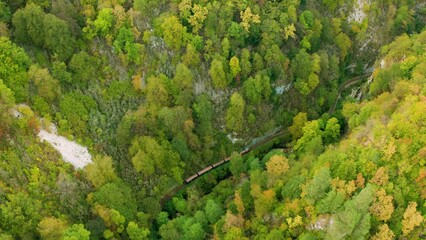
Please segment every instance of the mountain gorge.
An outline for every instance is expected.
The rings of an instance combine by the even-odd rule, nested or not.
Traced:
[[[182,0],[0,0],[0,198],[0,239],[132,239],[420,239],[425,235],[426,161],[426,30],[426,6],[423,1],[340,0],[336,1],[287,0],[279,1],[255,0],[236,1]],[[224,159],[230,160],[198,177],[200,171]],[[198,178],[190,182],[186,180],[195,174]]]

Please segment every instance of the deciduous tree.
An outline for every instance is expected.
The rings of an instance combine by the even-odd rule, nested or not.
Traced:
[[[108,156],[98,156],[100,155],[96,156],[92,159],[93,163],[89,164],[86,168],[87,177],[92,183],[97,189],[107,183],[117,180],[117,176],[115,173],[112,163],[112,158]]]
[[[421,213],[416,210],[417,206],[417,202],[410,202],[407,208],[404,213],[402,223],[402,231],[404,236],[408,236],[414,229],[415,227],[420,226],[424,219]]]
[[[148,235],[150,234],[150,231],[147,229],[142,228],[138,226],[135,222],[129,222],[129,223],[126,230],[131,240],[144,240],[148,239]]]
[[[253,23],[260,23],[260,16],[252,13],[250,7],[247,7],[245,10],[240,12],[240,16],[242,20],[241,25],[246,32],[249,32],[250,26]]]
[[[208,199],[205,206],[205,211],[207,218],[211,224],[216,223],[224,213],[223,208],[217,203],[212,199]]]
[[[244,122],[244,118],[245,102],[241,95],[236,92],[231,96],[231,97],[228,109],[226,114],[226,118],[227,128],[232,131],[240,131],[242,128]]]
[[[177,50],[186,45],[187,36],[186,27],[185,27],[181,24],[176,16],[171,16],[166,18],[165,18],[163,24],[162,22],[161,27],[163,30],[163,36],[164,40],[169,47],[175,50]]]
[[[374,201],[370,208],[370,212],[375,216],[376,216],[378,220],[383,221],[388,221],[391,217],[392,214],[394,210],[393,201],[393,196],[391,195],[386,195],[386,191],[383,189],[381,189],[376,192]]]
[[[74,224],[65,231],[64,235],[63,240],[89,240],[90,238],[90,233],[89,231],[85,229],[83,224]]]
[[[289,160],[285,157],[280,155],[275,155],[270,158],[270,159],[266,164],[267,171],[269,175],[273,178],[279,177],[286,173],[289,169],[290,167],[288,161]]]
[[[228,86],[229,82],[226,76],[223,65],[222,61],[215,59],[211,62],[211,66],[209,72],[210,77],[212,78],[213,86],[217,88],[222,89],[226,88]]]
[[[45,240],[53,240],[62,239],[63,236],[68,227],[66,221],[57,218],[51,217],[46,217],[41,221],[39,222],[38,226],[38,230],[40,233],[41,237]]]
[[[395,239],[395,235],[391,229],[389,228],[387,224],[382,224],[381,226],[380,224],[379,230],[372,238],[372,240],[391,240]]]

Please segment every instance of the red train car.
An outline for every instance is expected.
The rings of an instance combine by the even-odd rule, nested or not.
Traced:
[[[213,168],[217,167],[218,166],[219,166],[225,162],[225,160],[222,160],[212,165]]]
[[[212,166],[209,166],[203,169],[196,173],[199,175],[199,176],[207,172],[213,168]]]
[[[198,174],[195,174],[191,176],[186,179],[185,180],[186,183],[189,183],[198,177]]]

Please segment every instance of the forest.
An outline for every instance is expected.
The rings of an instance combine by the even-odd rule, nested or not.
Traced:
[[[423,239],[426,235],[426,2],[419,0],[0,0],[0,239],[83,240],[113,239],[136,240],[154,239],[187,240],[212,239],[269,239],[332,240],[355,239]],[[88,150],[89,162],[76,166],[77,156],[63,156],[58,146],[42,139],[41,134],[54,134]],[[189,182],[188,178],[224,159],[230,160]]]

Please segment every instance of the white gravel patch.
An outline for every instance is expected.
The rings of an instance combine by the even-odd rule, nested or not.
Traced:
[[[92,157],[87,148],[67,139],[64,137],[56,134],[50,133],[43,129],[38,133],[38,137],[43,141],[46,141],[52,145],[62,156],[64,161],[71,163],[75,168],[83,168],[88,164],[92,163]]]
[[[92,157],[87,148],[77,143],[57,134],[57,129],[54,124],[50,124],[50,126],[46,127],[48,129],[41,129],[37,136],[42,140],[47,142],[60,153],[64,161],[71,163],[75,168],[83,168],[88,164],[92,163]],[[14,117],[19,118],[25,117],[23,113],[19,111],[19,107],[24,107],[29,108],[26,104],[21,104],[16,106],[12,109],[11,113]],[[39,118],[40,122],[44,122],[44,119],[40,119]]]

